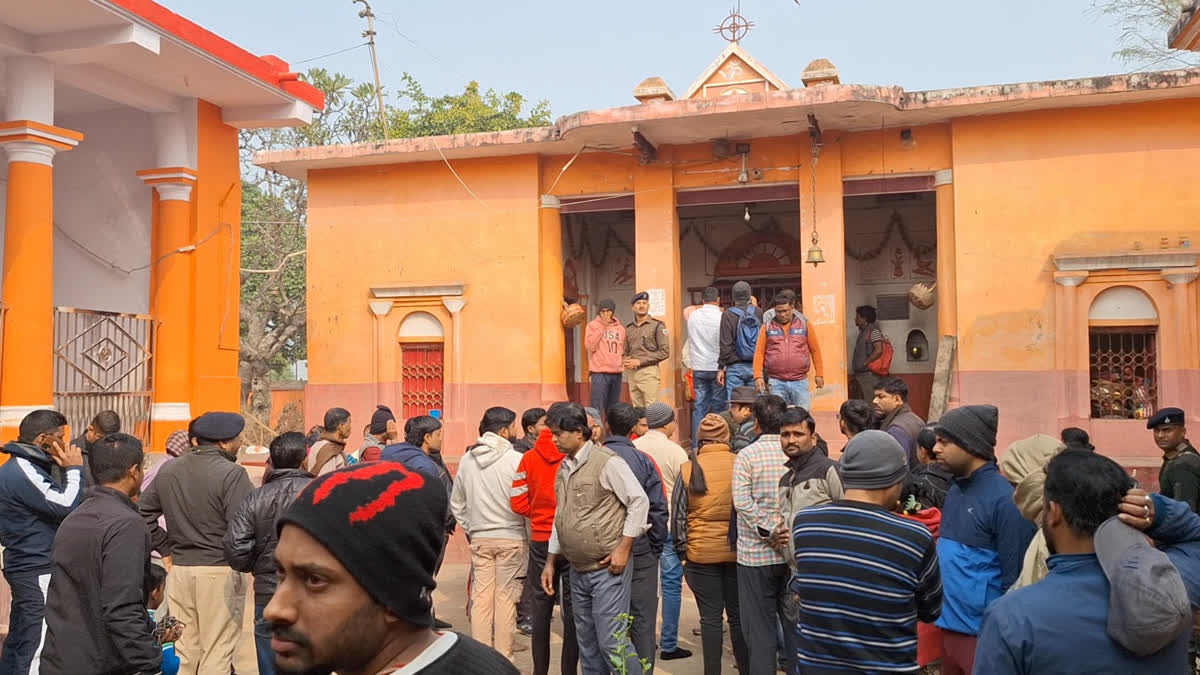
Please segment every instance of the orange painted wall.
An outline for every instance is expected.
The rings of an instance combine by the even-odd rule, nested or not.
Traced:
[[[1048,370],[1054,368],[1054,291],[1052,255],[1056,252],[1096,252],[1133,249],[1135,240],[1155,249],[1160,236],[1190,234],[1194,242],[1200,232],[1195,216],[1200,210],[1200,124],[1200,101],[1173,102],[1041,112],[956,120],[953,125],[953,144],[959,308],[959,365],[964,370]]]
[[[913,173],[926,173],[951,167],[951,126],[947,124],[916,127],[895,127],[872,131],[851,133],[843,136],[840,143],[842,150],[843,176],[857,176]],[[911,133],[911,141],[906,142],[901,139],[901,131],[908,128]]]
[[[466,283],[466,306],[461,312],[462,372],[465,384],[482,391],[506,387],[511,396],[498,389],[492,405],[502,403],[511,407],[536,403],[540,392],[538,236],[541,165],[535,156],[454,162],[454,168],[479,199],[469,194],[443,163],[383,166],[311,172],[308,220],[308,323],[309,387],[306,397],[306,421],[313,424],[331,404],[346,406],[363,424],[380,397],[399,414],[401,407],[393,395],[401,378],[397,330],[409,311],[428,311],[440,320],[447,339],[446,398],[453,399],[452,318],[437,299],[431,307],[399,302],[379,324],[379,365],[381,388],[375,387],[372,341],[376,321],[368,309],[372,287],[418,282]],[[474,427],[486,404],[472,397],[462,418]]]
[[[197,115],[197,166],[198,178],[193,197],[195,241],[213,235],[194,252],[196,293],[195,386],[191,404],[193,417],[214,410],[239,410],[240,382],[238,377],[241,189],[237,130],[224,124],[218,107],[199,100]]]

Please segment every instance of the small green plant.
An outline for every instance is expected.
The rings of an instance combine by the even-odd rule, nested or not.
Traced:
[[[612,635],[618,642],[618,647],[609,654],[610,663],[613,665],[614,671],[617,675],[641,675],[653,669],[648,659],[638,659],[642,669],[642,674],[631,674],[628,669],[628,660],[630,656],[637,657],[633,650],[629,636],[633,620],[632,614],[626,613],[618,614],[617,618],[621,623],[621,627]]]

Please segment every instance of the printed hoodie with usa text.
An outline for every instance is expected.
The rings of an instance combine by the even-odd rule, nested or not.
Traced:
[[[553,442],[553,433],[548,429],[544,429],[534,443],[533,448],[523,454],[510,489],[510,505],[513,512],[530,520],[532,542],[549,542],[556,511],[555,482],[559,467],[565,456]]]
[[[471,540],[487,539],[526,540],[524,519],[512,511],[510,499],[511,488],[523,455],[514,449],[510,441],[489,431],[479,438],[478,443],[460,462],[450,501],[452,514]]]
[[[3,547],[3,568],[7,574],[37,571],[49,573],[51,566],[50,554],[56,532],[63,519],[82,502],[84,496],[82,467],[68,467],[63,484],[53,480],[51,470],[56,464],[47,452],[34,445],[11,441],[1,449],[12,457],[0,467],[0,513],[5,514],[0,520],[0,543]]]

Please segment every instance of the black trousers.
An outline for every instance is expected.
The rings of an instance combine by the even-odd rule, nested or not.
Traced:
[[[572,612],[570,586],[567,576],[570,564],[563,557],[556,560],[554,585],[556,596],[547,596],[541,586],[540,578],[548,556],[548,542],[530,541],[529,548],[528,580],[534,580],[530,605],[532,629],[531,648],[534,665],[534,675],[548,675],[550,667],[550,633],[554,604],[561,599],[561,616],[563,623],[563,642],[560,674],[565,675],[576,675],[578,670],[579,654],[574,617]]]
[[[649,662],[650,668],[646,673],[652,673],[656,658],[659,581],[659,558],[651,552],[632,556],[630,563],[634,567],[630,595],[630,611],[633,621],[630,631],[630,639],[639,658]]]
[[[38,571],[11,573],[5,571],[4,576],[11,590],[11,603],[8,635],[4,642],[0,662],[0,673],[7,675],[28,675],[35,655],[39,655],[42,646],[45,609],[45,590],[48,585],[50,570],[46,569],[43,574]]]
[[[705,675],[720,675],[722,670],[723,640],[721,624],[723,613],[727,617],[735,659],[739,672],[748,673],[748,650],[742,627],[739,608],[738,567],[735,563],[701,564],[689,562],[684,564],[684,576],[695,597],[700,617],[702,648]]]
[[[742,632],[748,648],[748,668],[740,675],[772,675],[776,674],[777,634],[780,618],[786,611],[787,589],[790,573],[786,563],[759,567],[739,565],[737,571],[740,616],[742,620]],[[785,627],[784,633],[785,651],[785,672],[791,672],[795,651],[793,644],[794,627]]]
[[[607,417],[608,408],[620,402],[622,387],[622,373],[590,373],[590,404],[599,411],[602,416]]]

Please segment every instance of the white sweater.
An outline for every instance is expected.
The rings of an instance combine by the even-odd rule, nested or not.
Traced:
[[[462,458],[454,483],[450,505],[453,516],[471,539],[497,539],[526,540],[525,519],[511,511],[510,492],[522,455],[508,440],[490,432],[478,439],[478,445]]]

